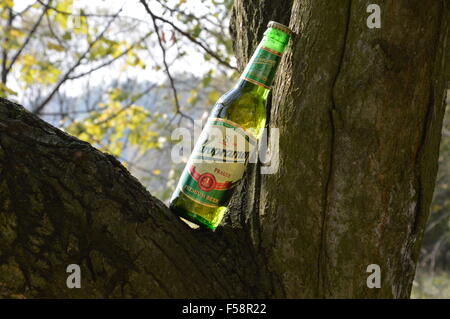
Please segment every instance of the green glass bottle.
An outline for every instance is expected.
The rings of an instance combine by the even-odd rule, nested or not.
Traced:
[[[292,33],[289,28],[271,20],[263,38],[241,76],[239,81],[235,87],[220,98],[215,105],[188,161],[170,201],[170,209],[179,216],[202,227],[214,230],[222,220],[233,192],[243,175],[250,156],[256,151],[257,141],[261,136],[266,123],[266,111],[265,104],[279,61]]]

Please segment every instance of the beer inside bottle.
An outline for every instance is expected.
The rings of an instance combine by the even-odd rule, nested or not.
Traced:
[[[291,34],[289,28],[281,24],[271,21],[268,26],[263,38],[235,87],[221,97],[215,105],[188,161],[170,201],[170,209],[179,216],[200,226],[214,230],[222,220],[227,210],[227,206],[233,193],[242,177],[250,157],[256,156],[257,142],[261,135],[266,123],[266,112],[265,103],[273,81],[277,67]]]

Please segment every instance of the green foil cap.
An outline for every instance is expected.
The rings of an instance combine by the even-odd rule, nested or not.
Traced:
[[[263,38],[244,71],[241,76],[242,79],[267,89],[271,88],[279,62],[293,32],[286,26],[271,20],[268,25],[268,28],[265,32]]]
[[[289,27],[282,24],[274,21],[270,21],[267,27],[270,28],[274,28],[282,31],[286,33],[287,35],[292,36],[293,34],[293,32]]]
[[[285,47],[288,43],[290,38],[293,34],[292,30],[286,26],[282,24],[278,23],[274,21],[270,21],[268,24],[268,28],[264,34],[267,41],[263,39],[264,45],[269,47],[281,53],[283,52]]]

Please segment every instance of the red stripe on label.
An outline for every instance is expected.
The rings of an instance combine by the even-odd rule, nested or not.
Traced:
[[[238,181],[234,183],[230,181],[226,181],[228,182],[220,183],[215,183],[214,188],[212,189],[219,190],[225,190],[230,188],[235,184],[239,182],[240,181]],[[196,171],[196,170],[194,165],[191,165],[189,169],[189,172],[193,179],[198,183],[200,178],[203,175]]]
[[[262,47],[260,48],[271,53],[280,57],[282,56],[282,54],[278,52],[273,50],[266,47]]]
[[[189,172],[192,177],[198,182],[200,176],[200,172],[199,174],[195,169],[195,166],[193,165],[191,165],[190,169],[189,167]]]
[[[262,83],[252,79],[248,78],[244,76],[243,75],[243,79],[252,83],[263,87],[267,89],[269,89],[271,88],[267,86]]]

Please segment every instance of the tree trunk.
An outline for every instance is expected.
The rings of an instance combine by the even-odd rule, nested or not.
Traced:
[[[254,262],[255,252],[243,233],[224,226],[213,233],[193,230],[173,215],[163,203],[151,196],[139,182],[113,157],[100,152],[89,145],[54,128],[19,106],[0,98],[0,296],[51,297],[152,297],[169,298],[176,297],[205,298],[262,297],[263,291],[259,288],[258,265]],[[68,289],[66,268],[70,264],[78,264],[81,268],[81,289]]]
[[[296,34],[283,58],[270,107],[270,127],[280,129],[280,165],[277,174],[260,175],[256,164],[248,171],[225,224],[214,233],[192,230],[179,220],[159,201],[153,197],[113,158],[45,123],[16,104],[0,99],[0,297],[205,297],[216,298],[239,297],[305,297],[408,298],[433,190],[444,107],[444,93],[450,74],[449,40],[450,6],[448,1],[391,0],[378,2],[382,11],[382,29],[368,29],[366,8],[370,1],[335,1],[319,0],[285,1],[282,6],[270,0],[236,0],[231,27],[240,68],[244,66],[270,19],[289,24]],[[81,289],[69,289],[66,285],[68,264],[81,265]],[[381,288],[368,289],[366,268],[370,263],[381,266]]]
[[[290,26],[296,34],[282,61],[272,101],[270,127],[280,129],[280,168],[277,174],[263,176],[254,189],[259,190],[252,198],[256,214],[252,214],[249,225],[257,225],[260,251],[267,261],[267,268],[272,275],[274,295],[290,297],[314,297],[405,298],[409,297],[434,185],[444,109],[444,93],[449,84],[450,66],[450,2],[434,0],[428,2],[405,0],[377,1],[382,13],[382,29],[368,29],[366,22],[368,5],[374,1],[350,1],[305,0],[294,2],[291,11]],[[253,22],[243,23],[250,20],[253,7],[269,1],[237,1],[238,9],[234,17],[235,29],[248,30],[235,41],[238,57],[248,57],[248,33],[252,33]],[[381,288],[369,289],[366,284],[370,263],[381,266]]]

